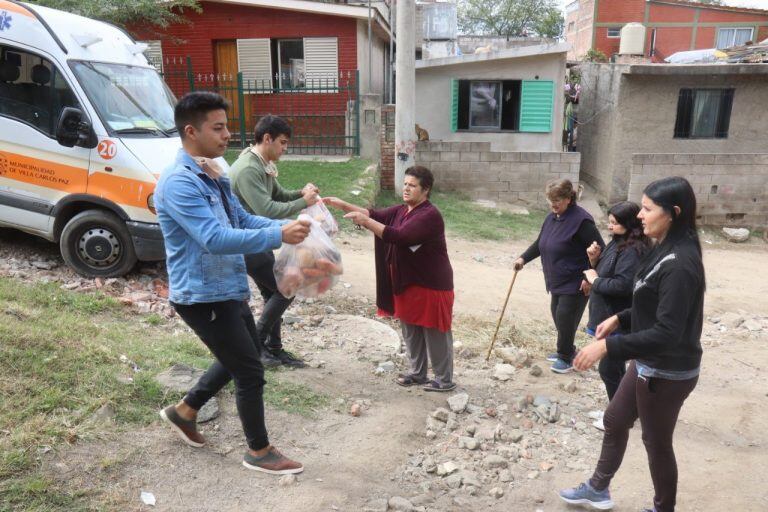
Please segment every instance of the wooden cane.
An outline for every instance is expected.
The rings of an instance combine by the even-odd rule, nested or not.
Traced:
[[[513,277],[509,287],[503,307],[492,339],[489,349],[487,354],[486,361],[488,361],[494,346],[497,336],[508,302],[508,301],[518,273],[518,270],[514,270]]]

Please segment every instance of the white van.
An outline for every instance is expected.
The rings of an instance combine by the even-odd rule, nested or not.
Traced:
[[[6,0],[0,0],[0,226],[15,228],[59,243],[63,259],[81,275],[109,277],[123,275],[133,268],[137,260],[149,261],[165,259],[164,247],[153,204],[153,192],[160,172],[172,163],[181,144],[172,117],[176,99],[142,53],[146,47],[115,26],[57,10]]]

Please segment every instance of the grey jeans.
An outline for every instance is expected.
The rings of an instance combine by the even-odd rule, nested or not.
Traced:
[[[451,383],[453,376],[453,339],[451,331],[443,332],[439,330],[406,323],[401,321],[402,332],[406,347],[410,365],[410,374],[417,380],[427,380],[428,358],[431,363],[435,378],[441,385]]]

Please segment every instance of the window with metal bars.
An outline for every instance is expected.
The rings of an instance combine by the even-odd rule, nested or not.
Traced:
[[[698,89],[682,88],[679,94],[676,121],[674,131],[674,138],[727,138],[734,95],[734,89]]]

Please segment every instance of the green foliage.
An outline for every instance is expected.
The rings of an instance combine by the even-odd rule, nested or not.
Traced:
[[[604,63],[608,62],[608,57],[602,51],[594,49],[590,49],[585,55],[584,60],[591,62],[597,62]]]
[[[144,23],[159,27],[166,27],[171,24],[185,22],[184,14],[186,10],[201,12],[202,10],[197,0],[166,0],[162,1],[152,0],[29,0],[32,4],[36,4],[123,26],[129,24]]]
[[[461,34],[494,35],[511,37],[530,36],[537,36],[555,38],[562,36],[564,25],[564,19],[558,3],[554,0],[460,0],[458,4],[458,23]]]

